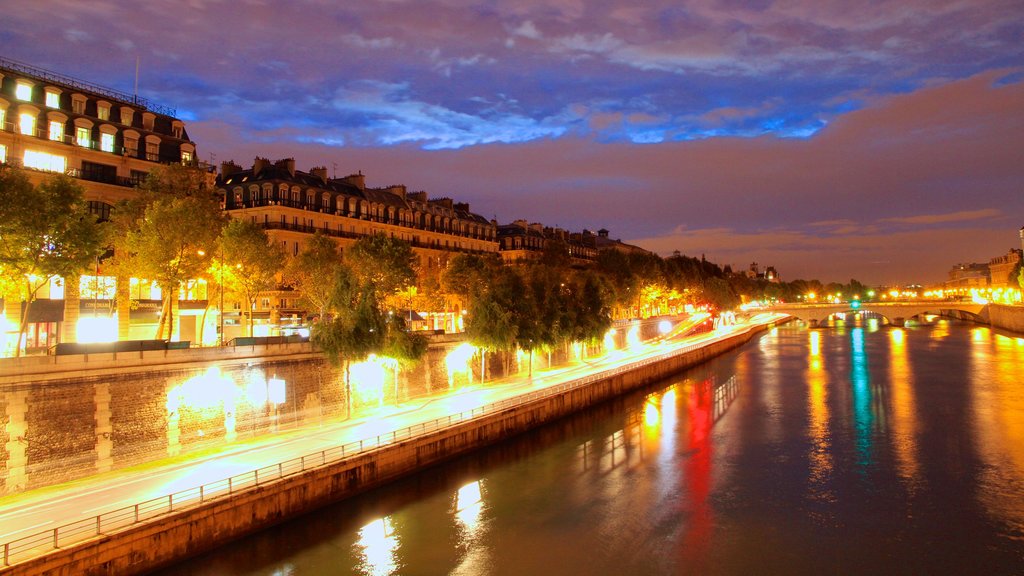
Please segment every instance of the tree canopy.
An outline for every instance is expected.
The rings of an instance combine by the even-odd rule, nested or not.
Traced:
[[[37,185],[33,185],[24,171],[13,167],[0,168],[0,287],[6,287],[5,293],[20,295],[27,304],[21,316],[16,354],[20,354],[30,309],[41,288],[55,278],[73,277],[89,267],[103,251],[102,232],[95,216],[90,214],[83,198],[83,190],[77,182],[63,175],[49,176]]]

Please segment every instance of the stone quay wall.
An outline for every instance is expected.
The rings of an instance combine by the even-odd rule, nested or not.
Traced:
[[[445,357],[463,341],[459,335],[434,336],[425,359],[415,366],[378,371],[376,381],[368,383],[355,374],[352,398],[346,397],[342,368],[329,363],[307,343],[57,356],[39,356],[0,360],[0,495],[12,494],[204,450],[215,450],[241,441],[287,429],[342,419],[367,407],[395,403],[480,382],[481,363],[478,355],[460,367],[450,366]],[[528,372],[529,355],[487,353],[485,359],[486,380]],[[569,347],[533,355],[535,370],[604,353],[602,346],[586,349]],[[659,319],[618,323],[618,328],[637,327],[641,341],[658,336]],[[269,402],[271,378],[285,381],[282,402]],[[616,332],[616,347],[624,347],[628,329]]]
[[[690,352],[678,354],[660,362],[640,366],[581,387],[497,412],[299,474],[288,476],[231,497],[197,506],[130,529],[99,537],[14,566],[3,572],[12,576],[45,573],[55,575],[88,574],[141,574],[180,559],[217,547],[229,541],[311,510],[382,485],[398,478],[532,429],[572,413],[607,401],[628,391],[648,385],[744,344],[766,327],[760,327]]]
[[[990,324],[994,327],[1020,334],[1024,334],[1024,306],[1019,305],[1015,306],[992,304],[989,307],[989,318]]]

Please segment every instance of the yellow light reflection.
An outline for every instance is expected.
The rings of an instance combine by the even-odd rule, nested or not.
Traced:
[[[635,324],[631,326],[626,336],[626,348],[632,348],[641,345],[640,336],[640,326]]]
[[[384,517],[373,521],[363,527],[359,532],[359,539],[355,546],[359,549],[361,560],[359,568],[361,573],[376,576],[381,576],[395,573],[397,566],[395,555],[398,544],[398,540],[395,534],[390,517]]]
[[[606,352],[610,352],[615,350],[615,340],[616,330],[613,328],[607,331],[604,337],[604,345]]]
[[[827,403],[827,375],[824,370],[824,361],[820,352],[820,331],[809,331],[809,355],[806,379],[808,386],[808,402],[809,426],[808,433],[811,442],[810,459],[810,481],[819,486],[825,493],[816,495],[823,498],[828,498],[829,492],[827,486],[833,467],[830,445],[829,423],[830,415]]]
[[[455,376],[463,373],[471,384],[471,362],[478,349],[467,343],[462,343],[447,354],[445,358],[445,364],[447,369],[449,386],[455,385]]]
[[[651,399],[649,401],[645,403],[644,412],[644,424],[648,429],[657,428],[660,420],[660,416],[658,408]]]
[[[114,342],[118,340],[118,333],[117,318],[116,317],[81,317],[76,324],[76,338],[78,343],[91,343]]]
[[[168,393],[166,405],[168,412],[174,412],[183,407],[198,409],[218,408],[222,407],[226,410],[233,410],[240,395],[238,388],[230,377],[221,373],[220,369],[215,366],[209,368],[205,373],[190,378],[181,384],[172,388]]]
[[[913,490],[919,477],[919,464],[917,458],[917,446],[918,424],[916,417],[916,400],[914,388],[913,372],[909,364],[904,330],[897,328],[890,330],[890,379],[892,386],[893,433],[891,437],[894,445],[898,474],[908,485],[908,490]]]
[[[384,389],[388,371],[383,362],[373,354],[365,361],[350,364],[349,374],[351,381],[354,399],[361,402],[377,401],[382,403],[384,394]]]
[[[463,486],[459,489],[456,495],[455,514],[457,520],[466,532],[466,540],[471,540],[474,536],[479,527],[483,510],[483,502],[480,481],[474,481]]]

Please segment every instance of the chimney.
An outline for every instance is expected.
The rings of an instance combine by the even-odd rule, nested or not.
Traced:
[[[254,161],[253,168],[253,175],[257,176],[270,164],[268,159],[259,157],[256,157]]]
[[[315,176],[319,178],[325,185],[328,180],[328,175],[326,167],[314,167],[310,169],[310,173]]]
[[[233,160],[221,162],[221,174],[222,178],[226,178],[231,175],[240,172],[242,169],[242,167],[234,163]]]
[[[1020,231],[1019,229],[1019,234],[1021,242],[1021,248],[1023,252],[1024,250],[1024,227],[1021,227]]]
[[[419,192],[408,193],[407,196],[409,199],[423,203],[427,203],[427,193],[424,191],[417,191]]]
[[[275,162],[275,166],[282,168],[288,171],[290,175],[294,177],[295,173],[295,162],[294,158],[287,158]]]
[[[455,203],[453,208],[457,211],[461,211],[464,212],[469,213],[469,204],[467,203]]]
[[[387,188],[388,192],[394,195],[398,196],[402,198],[406,198],[407,190],[405,185],[392,185]]]
[[[353,174],[340,179],[344,182],[348,184],[353,185],[360,190],[365,190],[365,176],[360,172],[357,174]]]

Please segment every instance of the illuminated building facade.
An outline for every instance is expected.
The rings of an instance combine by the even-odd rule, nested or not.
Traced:
[[[134,189],[155,166],[173,163],[197,165],[196,148],[174,110],[160,106],[142,98],[24,64],[0,58],[0,163],[23,166],[36,184],[49,173],[58,172],[76,178],[83,187],[91,211],[105,219],[113,205],[134,195]],[[27,350],[45,350],[57,343],[79,341],[76,332],[80,319],[111,320],[114,314],[113,306],[115,287],[113,278],[102,277],[98,269],[93,275],[84,275],[75,286],[66,287],[64,279],[56,279],[43,289],[40,298],[30,309]],[[148,307],[148,299],[159,296],[139,293],[134,297],[139,303],[131,321],[121,318],[119,337],[128,339],[130,322],[146,322],[144,316],[156,314]],[[8,294],[4,300],[5,322],[16,326],[22,317],[18,299]]]
[[[571,233],[563,229],[546,227],[538,223],[528,223],[524,220],[517,220],[509,224],[498,226],[498,237],[502,258],[507,263],[517,263],[539,259],[549,242],[557,241],[562,242],[567,249],[573,266],[582,267],[592,265],[597,259],[599,253],[605,250],[614,250],[626,253],[651,253],[637,246],[610,239],[608,231],[603,229],[596,234],[588,230],[577,233]]]
[[[307,172],[296,169],[293,158],[272,162],[263,158],[256,158],[251,168],[245,169],[231,162],[223,162],[217,184],[226,212],[233,218],[250,220],[262,226],[273,241],[279,244],[288,256],[296,256],[313,233],[320,232],[333,239],[343,252],[360,238],[375,234],[382,234],[409,242],[418,258],[421,275],[435,273],[444,268],[452,255],[458,253],[496,253],[498,249],[496,224],[470,211],[469,204],[455,202],[449,198],[428,198],[427,192],[409,192],[404,185],[375,188],[367,187],[362,173],[339,178],[328,177],[326,168],[313,168]],[[261,295],[253,315],[265,326],[270,318],[279,318],[282,324],[302,322],[297,296],[288,290]],[[426,320],[427,328],[455,330],[454,319],[438,317]]]

